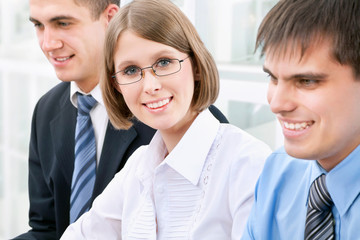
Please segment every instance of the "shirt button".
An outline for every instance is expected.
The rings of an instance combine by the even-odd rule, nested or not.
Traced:
[[[206,176],[204,178],[204,184],[207,185],[208,183],[209,178],[210,177]]]

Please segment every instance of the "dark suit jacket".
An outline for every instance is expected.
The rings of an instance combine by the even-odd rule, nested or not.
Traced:
[[[70,206],[69,202],[71,191],[71,184],[74,162],[74,141],[77,110],[70,101],[70,84],[63,82],[53,88],[40,99],[36,106],[33,114],[29,155],[29,195],[30,201],[29,220],[29,224],[32,229],[28,232],[16,237],[17,240],[24,239],[59,239],[69,224],[69,218]],[[92,199],[99,195],[118,171],[122,168],[129,157],[138,147],[149,143],[155,131],[155,130],[138,121],[134,121],[134,125],[128,130],[115,130],[109,121],[106,133],[100,161],[97,170],[97,175]],[[217,118],[222,122],[227,122],[225,116],[216,108],[212,106],[210,109]]]

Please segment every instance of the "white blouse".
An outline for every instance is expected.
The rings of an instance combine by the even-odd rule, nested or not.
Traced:
[[[149,145],[140,147],[129,159],[124,168],[112,180],[102,194],[97,197],[90,211],[86,213],[77,221],[68,227],[61,239],[104,239],[108,240],[117,239],[154,239],[176,239],[211,240],[240,239],[253,203],[255,185],[266,158],[271,152],[268,146],[233,125],[227,124],[220,124],[207,109],[199,115],[171,153],[164,159],[167,152],[160,133],[156,133]]]

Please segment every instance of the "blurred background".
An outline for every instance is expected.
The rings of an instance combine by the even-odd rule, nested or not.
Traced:
[[[27,191],[28,167],[27,163],[32,111],[37,101],[46,91],[59,82],[51,66],[43,55],[38,45],[33,25],[29,21],[29,11],[28,0],[0,0],[0,239],[8,239],[28,230],[28,209],[29,205]],[[278,0],[173,0],[186,14],[194,24],[206,46],[214,56],[220,72],[221,82],[220,95],[215,105],[226,115],[232,124],[236,125],[266,142],[273,150],[282,145],[283,138],[280,129],[266,102],[267,76],[262,72],[262,61],[258,53],[254,53],[254,45],[257,29],[263,17]],[[122,6],[130,1],[122,0]]]

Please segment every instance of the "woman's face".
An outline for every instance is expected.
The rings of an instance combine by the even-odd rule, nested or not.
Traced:
[[[122,93],[127,105],[135,117],[152,128],[160,130],[162,134],[166,133],[175,134],[186,131],[196,116],[196,113],[190,108],[194,91],[194,76],[191,58],[186,54],[170,46],[142,38],[131,31],[127,30],[121,34],[118,40],[114,56],[114,60],[115,72],[122,71],[116,74],[118,83],[127,83],[131,80],[142,80],[126,85],[118,85],[117,90]],[[156,74],[171,74],[164,76],[157,76]],[[155,75],[153,69],[157,70]],[[146,69],[140,70],[142,68]]]

